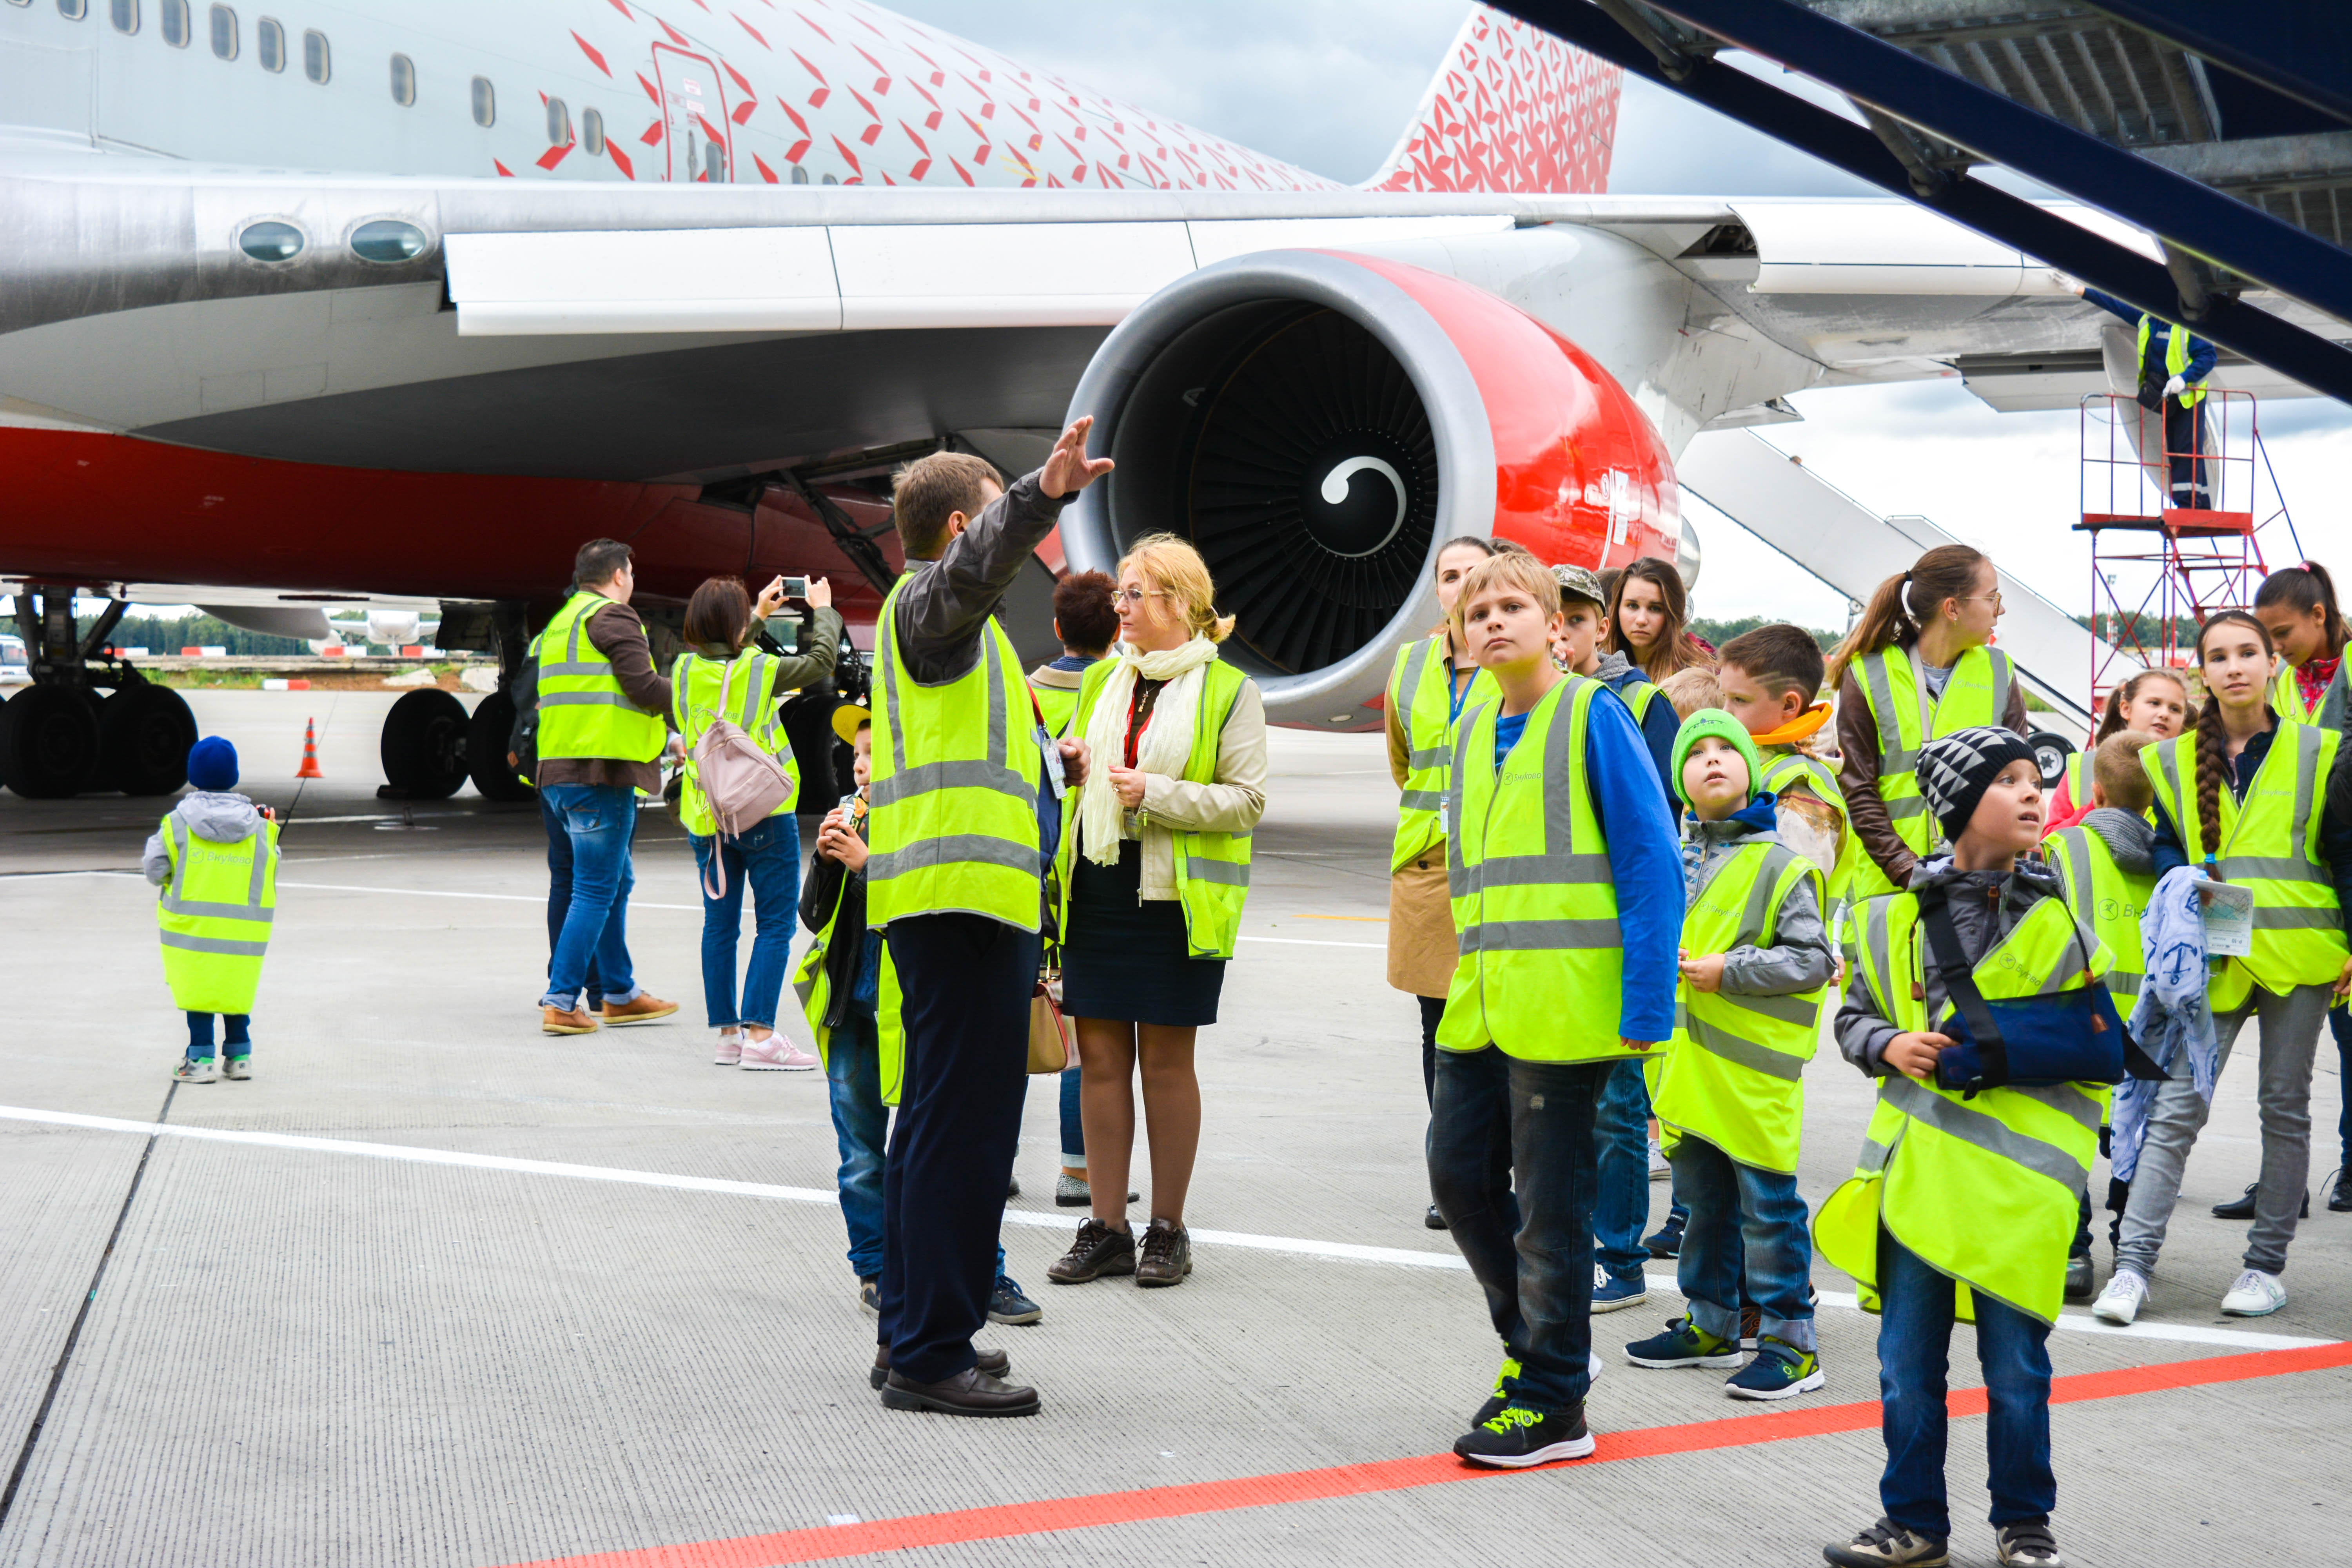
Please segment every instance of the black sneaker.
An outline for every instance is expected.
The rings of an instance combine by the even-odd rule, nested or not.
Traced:
[[[1083,1282],[1105,1276],[1134,1274],[1136,1267],[1136,1247],[1131,1229],[1124,1225],[1115,1230],[1100,1220],[1090,1216],[1080,1225],[1070,1250],[1048,1267],[1049,1282],[1062,1284]]]
[[[2339,1213],[2352,1212],[2352,1167],[2337,1172],[2326,1205],[2329,1211]]]
[[[2259,1183],[2247,1184],[2241,1198],[2212,1205],[2211,1212],[2215,1217],[2231,1220],[2247,1220],[2254,1217]],[[2310,1201],[2307,1190],[2303,1198],[2298,1217],[2308,1218],[2310,1214]]]
[[[2092,1300],[2095,1292],[2095,1279],[2091,1254],[2086,1252],[2068,1256],[2063,1295],[2064,1300],[2080,1302]]]
[[[1188,1230],[1165,1219],[1157,1217],[1151,1220],[1140,1242],[1138,1257],[1132,1269],[1139,1288],[1163,1288],[1180,1284],[1192,1270]]]
[[[1448,1224],[1436,1205],[1433,1202],[1427,1208],[1424,1218],[1425,1228],[1441,1231],[1449,1229]]]
[[[868,1315],[879,1318],[879,1286],[878,1276],[869,1276],[859,1279],[859,1298],[861,1309]]]
[[[1825,1561],[1838,1568],[1943,1568],[1949,1561],[1946,1540],[1910,1531],[1884,1518],[1848,1542],[1832,1543],[1822,1549]]]
[[[1658,1230],[1643,1238],[1643,1245],[1652,1258],[1673,1259],[1678,1257],[1685,1228],[1684,1222],[1671,1215]]]
[[[1000,1274],[997,1278],[986,1314],[991,1321],[1010,1325],[1031,1325],[1042,1320],[1042,1307],[1027,1297],[1019,1284],[1008,1276]]]
[[[2004,1568],[2064,1568],[2064,1560],[2058,1551],[2047,1520],[2000,1526],[1996,1534],[1997,1562]]]
[[[1517,1404],[1507,1405],[1492,1418],[1479,1424],[1453,1445],[1453,1452],[1469,1462],[1493,1468],[1520,1468],[1591,1456],[1596,1443],[1586,1428],[1581,1402],[1566,1411],[1545,1413]]]

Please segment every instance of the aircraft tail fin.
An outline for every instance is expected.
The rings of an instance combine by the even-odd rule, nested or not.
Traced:
[[[1519,193],[1599,193],[1606,191],[1622,78],[1622,68],[1485,5],[1474,6],[1385,165],[1362,188],[1397,191]]]

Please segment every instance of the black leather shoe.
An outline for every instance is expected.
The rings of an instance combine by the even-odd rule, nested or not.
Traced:
[[[2095,1281],[2091,1256],[2087,1253],[2069,1256],[2063,1298],[2069,1301],[2088,1301],[2095,1295]]]
[[[2352,1212],[2352,1167],[2340,1173],[2331,1189],[2326,1206],[2329,1211],[2340,1213]]]
[[[2246,1220],[2254,1217],[2256,1210],[2256,1198],[2259,1184],[2249,1184],[2241,1198],[2214,1205],[2211,1212],[2215,1217],[2234,1220]],[[2298,1217],[2308,1218],[2310,1212],[2309,1194],[2305,1192]]]
[[[1428,1206],[1424,1218],[1425,1228],[1443,1231],[1449,1228],[1448,1224],[1433,1202]]]
[[[895,1371],[887,1374],[880,1394],[885,1407],[904,1410],[927,1410],[959,1415],[982,1417],[1021,1416],[1037,1414],[1041,1407],[1036,1391],[1031,1387],[1009,1384],[974,1367],[940,1383],[921,1384],[911,1382]]]
[[[1123,1224],[1116,1230],[1098,1219],[1090,1216],[1082,1223],[1069,1250],[1047,1268],[1048,1281],[1057,1284],[1083,1282],[1108,1275],[1132,1275],[1136,1270],[1136,1244],[1131,1229]]]
[[[1004,1350],[977,1350],[976,1370],[992,1377],[1002,1379],[1010,1373],[1010,1356]],[[887,1380],[889,1365],[889,1351],[887,1346],[878,1346],[869,1377],[869,1386],[876,1390],[883,1389]]]

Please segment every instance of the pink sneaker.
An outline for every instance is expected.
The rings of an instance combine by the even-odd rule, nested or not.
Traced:
[[[797,1071],[812,1070],[821,1065],[818,1057],[801,1049],[781,1034],[772,1034],[764,1040],[754,1042],[747,1038],[741,1045],[740,1065],[746,1069]]]
[[[740,1032],[729,1031],[719,1035],[714,1065],[728,1066],[738,1066],[740,1060],[743,1040]]]

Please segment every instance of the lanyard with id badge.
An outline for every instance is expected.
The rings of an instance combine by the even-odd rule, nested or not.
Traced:
[[[2252,954],[2254,900],[2252,888],[2220,880],[2211,876],[2209,860],[2206,879],[2199,883],[2200,919],[2208,958],[2246,957]]]

